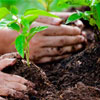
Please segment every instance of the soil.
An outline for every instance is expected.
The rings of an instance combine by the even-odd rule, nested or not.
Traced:
[[[99,43],[95,44],[95,43],[93,44],[83,51],[77,54],[70,57],[71,58],[64,59],[60,61],[47,64],[38,65],[38,66],[37,66],[33,64],[29,67],[25,64],[23,62],[21,59],[18,59],[18,61],[16,65],[11,69],[11,67],[4,70],[4,72],[8,73],[15,74],[22,76],[36,84],[36,86],[35,90],[37,90],[37,95],[33,95],[32,93],[24,94],[29,96],[29,100],[100,100],[100,60],[100,47]],[[7,100],[26,100],[25,98],[21,99],[16,99],[11,97],[7,97],[10,98]],[[41,67],[38,67],[39,65]]]

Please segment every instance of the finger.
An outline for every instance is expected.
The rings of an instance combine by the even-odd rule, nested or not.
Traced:
[[[1,59],[0,62],[0,70],[2,70],[7,67],[9,66],[13,66],[17,61],[16,59],[12,58],[13,59],[5,58],[3,59]]]
[[[14,53],[8,53],[1,56],[0,55],[0,60],[6,58],[21,58],[21,56],[16,52],[12,52]]]
[[[45,16],[39,16],[39,18],[35,21],[48,24],[55,25],[60,25],[62,23],[62,19],[58,18],[54,18]]]
[[[69,16],[73,14],[74,13],[68,12],[50,12],[53,14],[60,17],[61,18],[66,20]]]
[[[13,89],[19,91],[26,91],[27,89],[28,88],[24,85],[16,82],[11,82],[5,81],[0,79],[0,84],[2,87],[6,87],[10,89]]]
[[[78,45],[69,46],[61,47],[47,48],[45,48],[39,49],[36,53],[35,51],[35,55],[30,58],[33,59],[39,59],[40,57],[49,56],[58,56],[62,55],[66,53],[70,53],[75,52],[81,49],[82,49],[83,45],[82,47],[82,44],[78,44]],[[40,53],[39,54],[39,52],[40,52]]]
[[[9,100],[2,97],[0,97],[0,100]]]
[[[42,26],[47,26],[49,27],[45,30],[41,32],[40,32],[37,34],[35,35],[41,34],[39,35],[52,36],[62,36],[65,35],[63,36],[68,35],[70,36],[75,35],[80,35],[81,33],[81,29],[77,27],[67,25],[63,25],[57,26],[45,24],[36,22],[34,22],[31,27]]]
[[[26,100],[28,100],[28,98],[28,97],[22,93],[20,92],[15,91],[15,90],[3,87],[0,87],[0,96],[7,96],[5,97],[9,96],[13,97],[17,99],[20,98],[20,99],[25,98],[27,98]]]
[[[0,78],[5,80],[9,82],[14,82],[23,83],[21,84],[27,83],[27,80],[19,76],[15,75],[8,74],[1,72],[0,73]]]
[[[52,57],[44,57],[34,62],[39,63],[45,63],[55,61],[69,57],[71,55],[62,55],[64,56]]]
[[[71,45],[80,44],[84,42],[85,42],[85,38],[83,36],[79,35],[75,36],[58,36],[54,37],[50,36],[52,37],[48,36],[50,37],[45,37],[44,39],[45,43],[42,44],[42,47],[58,47],[67,46]]]
[[[21,77],[16,75],[12,75],[1,72],[0,73],[0,79],[3,79],[9,82],[15,82],[23,84],[27,83],[29,82],[25,79]]]
[[[20,84],[21,85],[20,87],[22,86],[23,88],[22,89],[25,88],[25,86],[28,88],[29,92],[30,90],[35,88],[35,84],[19,76],[16,75],[10,75],[10,74],[7,74],[2,72],[0,72],[0,79],[2,79],[8,82],[16,83],[17,84],[17,87],[14,88],[18,88]],[[23,86],[24,84],[25,86]],[[13,87],[14,87],[15,85]],[[17,84],[18,83],[18,84]],[[22,84],[22,85],[21,85]]]

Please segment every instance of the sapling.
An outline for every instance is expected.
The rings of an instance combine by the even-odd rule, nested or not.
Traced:
[[[15,45],[16,49],[22,58],[24,58],[25,54],[26,56],[27,63],[29,66],[29,43],[32,38],[36,33],[44,30],[48,28],[48,26],[44,26],[34,27],[30,28],[31,24],[39,17],[39,15],[43,16],[56,17],[58,17],[47,12],[42,10],[32,9],[27,10],[23,13],[25,14],[20,16],[18,14],[18,9],[14,6],[12,6],[10,10],[10,11],[5,8],[6,9],[8,11],[3,12],[3,10],[2,9],[5,9],[3,8],[0,8],[1,10],[2,11],[0,12],[7,13],[3,16],[2,14],[3,17],[7,15],[7,14],[11,14],[12,18],[12,22],[11,20],[7,25],[7,27],[11,28],[12,29],[17,31],[18,32],[18,36],[15,41],[15,43],[14,41]],[[2,18],[1,15],[0,18]]]
[[[70,16],[67,20],[66,23],[67,24],[71,22],[75,21],[82,18],[85,20],[88,20],[91,26],[93,26],[97,29],[95,30],[99,30],[99,32],[96,33],[96,41],[98,39],[100,41],[100,0],[62,0],[62,3],[60,0],[59,4],[67,3],[71,5],[79,5],[86,6],[90,7],[90,11],[86,11],[84,12],[78,11]]]

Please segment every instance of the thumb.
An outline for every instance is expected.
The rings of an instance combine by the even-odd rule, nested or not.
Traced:
[[[21,56],[16,52],[12,52],[14,53],[8,53],[1,56],[0,57],[0,71],[9,66],[14,66],[12,65],[16,64],[17,60],[16,58],[21,58]]]
[[[12,58],[5,58],[1,60],[0,61],[0,71],[9,66],[13,66],[16,62],[17,60],[14,58],[10,59]]]

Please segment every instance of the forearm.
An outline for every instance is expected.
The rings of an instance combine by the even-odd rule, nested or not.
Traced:
[[[0,32],[0,54],[8,53],[11,52],[15,52],[16,50],[14,45],[11,44],[15,41],[15,40],[18,35],[19,34],[15,31],[11,30],[7,28],[3,28],[5,29],[1,29]]]

